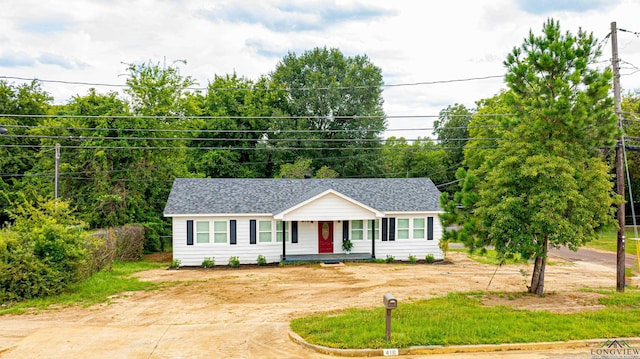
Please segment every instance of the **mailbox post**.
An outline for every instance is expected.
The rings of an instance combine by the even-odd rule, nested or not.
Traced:
[[[391,337],[391,311],[397,308],[397,300],[391,293],[386,293],[383,297],[383,303],[386,309],[386,340],[389,341]]]

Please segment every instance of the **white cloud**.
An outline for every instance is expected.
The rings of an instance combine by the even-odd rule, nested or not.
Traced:
[[[259,24],[272,31],[285,33],[311,31],[322,31],[342,23],[356,21],[365,21],[394,14],[394,12],[363,3],[351,3],[341,4],[334,1],[308,1],[304,2],[286,1],[265,2],[245,1],[237,1],[226,3],[204,12],[204,16],[214,22],[224,21],[232,23]]]
[[[524,11],[538,15],[556,11],[564,11],[580,13],[593,10],[597,10],[611,6],[618,2],[614,0],[565,0],[561,1],[555,0],[517,0],[516,2]]]
[[[640,31],[636,15],[640,13],[640,3],[634,0],[558,2],[509,0],[446,1],[376,0],[287,1],[281,0],[248,1],[219,0],[203,2],[193,0],[170,1],[166,0],[71,0],[65,1],[9,0],[0,3],[0,75],[7,76],[101,83],[124,83],[125,63],[156,62],[185,59],[189,62],[180,68],[183,74],[195,77],[201,86],[206,86],[215,76],[233,73],[253,79],[273,71],[279,60],[289,51],[301,53],[314,47],[338,48],[347,55],[365,54],[382,70],[386,84],[423,82],[504,74],[503,61],[507,53],[520,44],[531,28],[537,34],[548,17],[559,20],[563,30],[576,31],[580,27],[603,39],[609,32],[611,21],[617,21],[619,27],[632,31]],[[469,82],[387,88],[383,91],[387,115],[435,115],[448,104],[461,103],[472,107],[477,100],[492,96],[504,86],[500,78]],[[620,58],[640,68],[640,38],[630,33],[619,33]],[[58,102],[64,102],[74,95],[86,93],[86,87],[44,82],[43,88],[51,93]],[[391,128],[417,128],[433,122],[431,118],[389,120]],[[624,89],[640,88],[640,75],[629,64],[621,83]],[[606,63],[610,56],[610,42],[604,42],[603,59]],[[415,133],[408,131],[403,136],[416,137]],[[100,92],[114,89],[97,87]]]

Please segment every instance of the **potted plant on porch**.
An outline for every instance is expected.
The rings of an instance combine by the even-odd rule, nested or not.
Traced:
[[[353,246],[353,244],[350,239],[346,238],[348,239],[343,239],[342,246],[344,253],[349,254]]]

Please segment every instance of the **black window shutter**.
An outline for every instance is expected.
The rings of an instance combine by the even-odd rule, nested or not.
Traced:
[[[194,227],[193,220],[187,220],[187,245],[193,245],[194,241],[193,240],[193,233]]]
[[[250,244],[256,244],[256,220],[250,220]]]
[[[388,218],[382,218],[382,235],[381,240],[383,241],[387,241],[388,239]]]
[[[237,244],[236,227],[236,220],[230,220],[230,243],[231,245],[235,245]]]
[[[342,224],[343,230],[343,241],[349,239],[349,221],[345,220],[344,222],[343,220],[343,226]]]
[[[395,241],[395,218],[391,217],[393,218],[389,218],[389,241]]]
[[[427,240],[432,240],[434,239],[433,230],[433,217],[428,217],[427,220]]]
[[[296,221],[292,221],[291,223],[292,229],[291,227],[292,235],[292,243],[298,243],[298,222]]]

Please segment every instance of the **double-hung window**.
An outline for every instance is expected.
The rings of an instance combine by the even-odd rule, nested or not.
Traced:
[[[283,232],[283,227],[284,229],[283,222],[281,221],[277,221],[276,224],[276,241],[278,242],[282,242]],[[285,234],[287,238],[285,239],[288,241],[290,231],[287,228],[286,234]]]
[[[377,240],[380,240],[380,232],[379,228],[380,224],[380,220],[376,219],[374,222],[374,228],[372,228],[371,223],[371,221],[367,221],[368,230],[367,231],[367,239],[372,239],[374,231],[375,231]]]
[[[258,226],[258,236],[259,242],[264,243],[272,242],[272,235],[273,237],[272,228],[272,221],[259,221]]]
[[[227,221],[214,221],[214,243],[227,243]]]
[[[398,218],[397,221],[396,227],[397,231],[397,239],[409,239],[409,219],[407,218]]]
[[[207,221],[197,221],[196,224],[196,242],[199,243],[209,243],[210,241],[209,222]]]
[[[361,240],[365,237],[362,235],[364,235],[363,220],[352,220],[351,223],[351,239],[354,240]]]
[[[425,219],[423,218],[414,218],[413,221],[413,238],[416,239],[424,239],[425,237]]]

